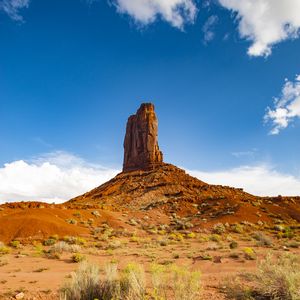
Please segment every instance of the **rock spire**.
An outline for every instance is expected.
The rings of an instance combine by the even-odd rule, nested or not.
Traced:
[[[129,117],[127,122],[126,133],[124,143],[124,155],[123,172],[126,172],[136,170],[150,170],[162,164],[163,160],[163,155],[158,146],[158,121],[155,112],[153,103],[142,103],[136,114]]]

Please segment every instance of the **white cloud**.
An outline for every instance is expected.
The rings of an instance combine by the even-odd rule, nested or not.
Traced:
[[[274,109],[267,108],[267,112],[264,118],[266,122],[269,121],[272,123],[273,127],[270,134],[275,135],[279,133],[283,129],[287,128],[289,124],[295,120],[295,119],[300,117],[300,75],[297,75],[295,81],[293,82],[286,79],[286,81],[282,89],[281,98],[275,98],[274,103]]]
[[[98,165],[88,163],[84,160],[71,154],[64,152],[53,152],[55,153],[46,154],[28,161],[21,160],[5,164],[0,170],[0,202],[36,200],[50,202],[62,202],[76,196],[88,191],[93,188],[105,182],[115,176],[119,170],[104,168]]]
[[[211,15],[204,24],[202,28],[202,32],[204,33],[204,43],[206,44],[214,39],[215,35],[214,28],[218,21],[218,17],[215,15]]]
[[[248,54],[254,56],[271,55],[272,46],[284,40],[298,37],[298,34],[300,26],[300,0],[219,0],[222,6],[237,13],[237,17],[239,22],[239,30],[241,37],[246,38],[252,41],[252,44],[248,50]]]
[[[14,201],[33,201],[57,202],[55,203],[63,202],[92,189],[109,180],[117,174],[120,170],[109,169],[96,164],[91,164],[79,157],[65,152],[52,152],[27,161],[21,160],[5,164],[0,170],[0,203]],[[193,170],[188,170],[187,172],[203,181],[213,184],[219,184],[243,188],[248,192],[257,195],[267,196],[286,195],[300,195],[300,178],[290,175],[281,173],[266,165],[260,165],[252,167],[247,166],[216,172],[209,172]]]
[[[195,4],[193,0],[115,0],[113,3],[115,4],[119,13],[124,13],[129,15],[134,18],[135,21],[143,25],[149,24],[155,21],[159,17],[173,25],[174,27],[181,28],[183,27],[185,23],[193,23],[195,19],[197,13],[197,9]]]
[[[23,19],[19,12],[20,12],[20,10],[28,7],[29,5],[30,0],[0,0],[0,11],[4,11],[9,17],[16,21],[22,21]]]
[[[241,167],[223,171],[215,172],[191,171],[187,171],[192,175],[210,184],[218,184],[242,188],[249,193],[260,196],[275,196],[280,195],[293,196],[300,195],[300,178],[291,175],[280,173],[275,170],[271,167],[266,165],[259,165],[257,166],[241,166]]]

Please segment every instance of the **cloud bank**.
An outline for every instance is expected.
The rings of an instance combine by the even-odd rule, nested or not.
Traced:
[[[300,0],[219,0],[220,4],[224,7],[236,13],[239,24],[239,32],[242,38],[245,38],[253,42],[248,50],[248,54],[252,56],[267,56],[271,54],[272,46],[284,40],[297,38],[299,34],[300,22]]]
[[[130,15],[138,24],[145,25],[152,23],[159,17],[164,20],[168,22],[173,26],[182,29],[185,23],[193,23],[195,19],[197,13],[197,9],[195,3],[191,0],[115,0],[114,3],[116,6],[119,13],[126,14]]]
[[[46,154],[29,161],[20,160],[5,164],[0,170],[0,203],[15,201],[29,201],[33,200],[38,201],[53,202],[60,203],[88,191],[93,188],[98,186],[116,175],[119,170],[104,168],[100,165],[90,164],[84,160],[74,155],[64,152],[53,152],[55,153]]]
[[[96,164],[91,164],[79,157],[65,152],[56,152],[46,154],[28,161],[20,160],[5,164],[0,170],[0,203],[16,201],[43,201],[51,203],[54,202],[58,203],[63,202],[92,189],[107,181],[116,175],[120,171],[109,168],[105,168]],[[246,166],[222,171],[212,172],[189,170],[187,172],[203,181],[213,184],[219,184],[242,188],[251,193],[256,195],[269,196],[275,196],[279,194],[286,195],[300,195],[300,179],[291,175],[280,173],[268,166],[264,165],[254,166]]]
[[[211,184],[218,184],[240,188],[243,188],[245,191],[258,196],[273,196],[282,195],[291,196],[300,195],[300,178],[290,175],[280,173],[268,165],[259,165],[257,166],[245,166],[217,172],[205,172],[192,170],[187,172],[199,179]]]
[[[23,19],[21,15],[20,14],[20,10],[28,7],[30,2],[30,0],[0,0],[0,11],[4,11],[10,18],[16,21],[22,21]]]
[[[267,108],[267,112],[264,118],[266,122],[271,122],[273,127],[269,134],[275,135],[279,134],[280,131],[288,127],[290,123],[292,123],[295,119],[300,118],[300,75],[297,75],[295,81],[290,81],[286,79],[286,81],[282,89],[280,98],[275,98],[274,103],[274,109]]]

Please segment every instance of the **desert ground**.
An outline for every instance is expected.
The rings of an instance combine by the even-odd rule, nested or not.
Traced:
[[[245,215],[245,220],[238,221],[235,216],[232,223],[227,217],[209,217],[209,212],[201,219],[206,219],[201,226],[191,216],[192,207],[199,209],[197,205],[193,204],[177,214],[167,212],[166,208],[158,207],[142,212],[121,208],[117,211],[96,204],[93,208],[72,208],[65,205],[52,205],[40,203],[19,203],[2,205],[0,209],[0,221],[2,225],[0,231],[1,242],[0,251],[0,283],[1,299],[63,299],[62,287],[69,281],[72,275],[83,261],[98,265],[103,275],[107,266],[113,264],[120,270],[133,263],[143,266],[145,272],[147,289],[151,290],[151,273],[154,265],[162,266],[166,271],[174,265],[184,268],[190,272],[200,272],[201,291],[198,299],[230,299],[226,290],[230,283],[248,273],[255,273],[264,259],[272,253],[273,258],[288,254],[300,255],[300,226],[291,219],[284,219],[269,211],[281,208],[275,201],[267,200],[263,203],[251,203],[254,210],[248,209],[249,214],[248,219],[253,219],[255,215],[260,214],[262,219],[270,218],[265,221],[250,222]],[[215,200],[211,200],[206,203],[213,204]],[[245,207],[240,208],[245,213]],[[298,204],[293,200],[292,205]],[[218,205],[216,200],[214,207]],[[188,212],[190,217],[185,216]]]

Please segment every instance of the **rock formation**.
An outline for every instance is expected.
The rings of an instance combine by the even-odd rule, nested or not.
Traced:
[[[158,123],[153,104],[151,103],[143,103],[140,107],[135,115],[130,116],[127,123],[126,132],[124,143],[124,155],[123,172],[126,172],[136,170],[150,170],[162,164],[163,160],[163,155],[158,146]]]

